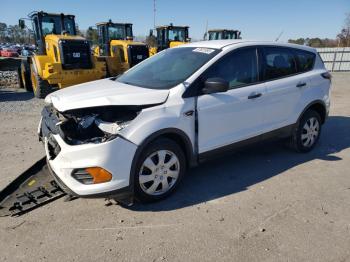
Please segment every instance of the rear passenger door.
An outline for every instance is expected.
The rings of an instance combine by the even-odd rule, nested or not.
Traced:
[[[304,75],[298,73],[297,59],[293,49],[282,47],[262,47],[263,73],[267,91],[266,97],[267,101],[266,115],[264,117],[264,132],[271,131],[295,123],[295,109],[299,102],[304,89],[310,85],[309,79]]]

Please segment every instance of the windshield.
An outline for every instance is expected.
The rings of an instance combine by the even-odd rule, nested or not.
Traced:
[[[124,40],[126,37],[125,26],[123,25],[115,25],[112,27],[113,26],[108,27],[108,31],[109,39],[112,40]]]
[[[183,47],[181,48],[175,48],[167,49],[147,59],[139,65],[131,69],[122,75],[117,80],[119,82],[151,89],[169,89],[183,82],[202,66],[220,52],[218,49],[202,48]]]
[[[226,34],[226,39],[237,39],[237,33],[233,31],[227,31]]]
[[[209,32],[209,40],[218,40],[222,39],[222,32]]]
[[[57,35],[62,33],[61,29],[62,29],[61,21],[61,17],[59,16],[46,16],[42,18],[42,31],[44,36],[45,36],[49,34],[53,34]],[[67,33],[71,35],[75,35],[74,20],[70,18],[66,17],[64,19],[65,31],[66,29]]]
[[[215,32],[209,32],[209,40],[213,40],[230,39],[237,39],[237,33],[233,31],[219,31]]]
[[[185,42],[186,40],[186,30],[183,28],[174,28],[170,30],[169,29],[169,33],[168,40],[171,41],[176,41]]]

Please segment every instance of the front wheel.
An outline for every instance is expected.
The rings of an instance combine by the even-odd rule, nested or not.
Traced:
[[[35,97],[40,98],[45,98],[50,92],[51,94],[51,88],[48,82],[40,77],[36,71],[33,63],[31,63],[31,79],[33,90]]]
[[[166,138],[157,140],[149,145],[141,154],[135,170],[134,178],[135,186],[135,195],[138,200],[142,202],[153,202],[165,198],[177,188],[186,170],[186,160],[183,152],[179,145],[172,140]]]
[[[308,152],[312,150],[318,141],[321,133],[321,120],[320,116],[316,111],[312,110],[307,110],[304,114],[299,122],[298,126],[295,130],[291,138],[291,144],[294,149],[299,152]]]

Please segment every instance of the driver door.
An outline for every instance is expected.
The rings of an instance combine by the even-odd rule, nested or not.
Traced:
[[[205,94],[199,96],[197,104],[198,118],[198,147],[199,153],[203,153],[262,134],[264,112],[266,107],[266,87],[264,83],[259,83],[259,78],[258,53],[256,47],[249,47],[235,50],[223,57],[206,71],[203,78],[203,87],[205,79],[217,77],[221,78],[229,82],[229,91],[221,93]]]

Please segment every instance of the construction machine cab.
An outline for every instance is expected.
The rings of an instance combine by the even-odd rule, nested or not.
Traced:
[[[239,30],[221,29],[213,29],[208,31],[208,40],[215,40],[232,39],[241,39],[241,33]]]
[[[35,42],[38,49],[37,54],[42,55],[46,54],[45,43],[45,37],[50,34],[55,35],[67,34],[68,35],[76,35],[75,15],[52,14],[41,11],[37,12],[36,11],[29,14],[29,18],[32,22],[34,33]],[[25,26],[25,23],[23,19],[19,19],[19,25],[22,30]]]
[[[111,41],[114,40],[121,40],[132,41],[133,39],[132,23],[113,23],[110,19],[108,22],[104,22],[96,24],[98,32],[98,43],[100,54],[101,55],[109,56],[110,54]]]
[[[98,47],[94,51],[95,56],[106,62],[107,70],[109,76],[114,76],[118,75],[147,58],[148,58],[149,54],[147,45],[141,42],[134,41],[133,32],[131,23],[115,23],[110,20],[107,22],[96,23],[98,34]]]
[[[165,49],[173,47],[190,42],[189,33],[189,27],[187,26],[175,26],[172,24],[164,26],[160,26],[156,28],[157,36],[156,35],[157,43],[157,52],[158,52]]]
[[[90,44],[84,37],[76,35],[77,33],[74,15],[56,14],[48,13],[41,11],[36,11],[29,14],[28,18],[32,23],[37,51],[30,57],[22,61],[19,71],[20,77],[20,85],[29,91],[33,90],[36,97],[43,98],[51,92],[57,89],[85,82],[103,78],[106,76],[106,68],[104,63],[98,61],[92,56]],[[25,27],[24,19],[19,19],[19,25],[21,28]]]

